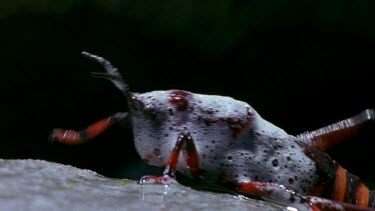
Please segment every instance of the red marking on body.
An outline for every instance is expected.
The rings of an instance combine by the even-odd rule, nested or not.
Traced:
[[[189,105],[188,98],[191,94],[185,91],[179,90],[173,90],[170,95],[169,98],[169,102],[174,106],[175,106],[178,111],[185,111],[188,107]]]
[[[224,118],[220,118],[219,120],[227,122],[228,126],[232,131],[232,138],[234,139],[246,128],[247,124],[243,120],[239,119],[232,118],[228,117]]]
[[[210,126],[213,122],[214,123],[218,121],[216,118],[212,117],[207,117],[199,116],[197,117],[198,121],[199,121],[203,122],[206,126]]]

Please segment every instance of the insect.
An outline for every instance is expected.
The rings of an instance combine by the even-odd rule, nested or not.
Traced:
[[[169,184],[174,182],[176,171],[190,177],[198,177],[210,184],[234,190],[240,193],[258,197],[262,199],[282,204],[291,208],[317,210],[375,210],[368,207],[375,207],[375,192],[369,190],[358,177],[348,172],[323,151],[351,136],[363,123],[374,120],[374,110],[368,109],[353,117],[311,132],[306,132],[296,136],[291,135],[262,118],[249,104],[229,97],[210,95],[196,94],[181,90],[155,91],[144,93],[137,93],[131,92],[118,71],[110,62],[103,58],[83,51],[83,55],[103,65],[106,73],[93,73],[94,76],[109,79],[126,97],[129,107],[129,112],[121,112],[100,120],[81,131],[54,129],[50,137],[52,141],[73,145],[82,143],[94,138],[112,125],[119,122],[125,122],[131,125],[136,149],[143,160],[152,165],[164,167],[163,176],[145,176],[140,179],[139,184],[155,183],[160,184]]]

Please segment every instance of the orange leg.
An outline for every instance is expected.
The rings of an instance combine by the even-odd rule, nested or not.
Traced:
[[[310,145],[313,146],[322,151],[324,151],[328,149],[332,146],[341,142],[355,135],[360,127],[365,123],[369,121],[375,121],[375,111],[372,109],[367,109],[357,115],[339,122],[333,124],[319,129],[314,131],[309,132],[305,132],[297,136],[301,140]]]
[[[162,176],[159,177],[150,175],[144,176],[140,179],[139,184],[168,184],[175,181],[175,177],[176,169],[178,162],[178,158],[185,143],[186,149],[183,150],[187,152],[184,154],[184,158],[192,175],[198,175],[198,154],[195,145],[191,136],[188,132],[181,132],[177,139],[176,143],[171,153],[164,171]]]
[[[69,145],[75,145],[83,143],[89,140],[94,138],[100,134],[104,131],[109,127],[114,124],[121,121],[128,121],[128,114],[126,113],[117,113],[109,117],[102,119],[86,128],[86,129],[79,131],[60,129],[54,129],[50,136],[50,140],[53,142],[58,142]]]
[[[359,206],[366,207],[370,207],[374,208],[375,198],[374,192],[369,190],[365,185],[360,179],[360,178],[350,173],[343,168],[335,161],[334,161],[336,168],[336,175],[332,195],[328,197],[336,201],[345,202],[352,204],[355,204]],[[320,196],[317,193],[316,196]],[[311,194],[314,195],[316,194]]]

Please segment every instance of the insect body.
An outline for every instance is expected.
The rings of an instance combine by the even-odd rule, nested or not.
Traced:
[[[308,186],[299,183],[313,182],[316,169],[313,161],[304,155],[302,148],[295,143],[295,138],[289,135],[277,127],[261,118],[254,109],[245,103],[228,97],[201,95],[179,90],[157,91],[132,96],[137,108],[132,115],[133,128],[136,149],[144,160],[152,164],[160,166],[164,166],[168,161],[170,153],[175,146],[176,138],[181,135],[191,139],[191,145],[197,153],[197,163],[192,164],[197,168],[192,172],[189,163],[189,150],[185,160],[183,152],[175,169],[186,175],[207,177],[216,181],[224,181],[230,183],[238,181],[257,181],[255,180],[278,182],[291,185],[298,191],[302,191],[301,187]],[[295,178],[305,178],[306,182],[292,182]],[[294,175],[288,176],[293,171]]]
[[[107,72],[93,74],[99,77],[104,77],[112,81],[125,95],[129,104],[130,113],[118,113],[97,122],[80,132],[61,129],[55,129],[51,135],[52,140],[67,144],[78,144],[95,137],[111,125],[119,121],[131,122],[137,153],[149,164],[166,167],[162,177],[145,176],[140,180],[140,184],[151,183],[157,183],[168,184],[174,181],[176,171],[191,177],[199,177],[211,184],[215,184],[227,188],[232,188],[242,193],[260,197],[265,200],[275,201],[282,204],[299,208],[338,210],[365,210],[369,207],[375,207],[375,194],[369,190],[357,177],[349,173],[327,155],[324,150],[352,135],[357,128],[366,121],[374,120],[374,110],[366,110],[358,115],[348,119],[312,132],[307,132],[297,136],[292,136],[264,119],[248,104],[229,97],[196,94],[182,90],[154,91],[141,94],[130,92],[128,87],[123,81],[117,69],[106,60],[98,56],[84,52],[85,56],[102,64]]]

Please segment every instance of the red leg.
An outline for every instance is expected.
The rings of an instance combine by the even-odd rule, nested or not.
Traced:
[[[149,175],[142,177],[139,182],[141,184],[168,184],[175,181],[175,177],[176,169],[178,163],[178,159],[182,149],[185,143],[186,148],[184,150],[184,158],[192,175],[196,175],[198,172],[198,154],[196,150],[195,145],[191,136],[188,132],[182,132],[179,136],[173,149],[171,153],[164,171],[161,177]]]
[[[306,208],[312,210],[326,210],[330,211],[341,210],[364,211],[374,211],[375,209],[367,207],[360,206],[353,204],[335,201],[321,198],[313,196],[302,196],[290,189],[284,186],[273,183],[261,182],[243,182],[237,184],[237,190],[241,192],[253,195],[258,196],[266,200],[281,204],[288,207],[288,210],[306,210]]]
[[[341,142],[355,135],[360,127],[364,123],[370,121],[375,121],[375,111],[372,109],[368,109],[353,117],[347,119],[311,132],[306,132],[299,135],[297,137],[302,140],[306,143],[317,148],[322,151],[324,151],[328,149],[332,146]]]
[[[249,194],[261,197],[262,199],[282,204],[283,206],[287,206],[291,210],[300,210],[298,209],[304,210],[308,209],[313,210],[320,210],[319,208],[312,204],[309,200],[290,189],[282,185],[277,184],[273,183],[263,182],[258,182],[252,181],[254,182],[242,182],[237,184],[237,190],[243,193]]]
[[[71,145],[75,145],[83,143],[89,140],[94,138],[100,134],[112,125],[120,121],[127,121],[128,117],[127,113],[117,113],[109,117],[102,119],[95,123],[91,125],[85,129],[81,131],[68,130],[62,129],[54,129],[50,136],[50,140],[53,142],[59,142],[65,144]]]

